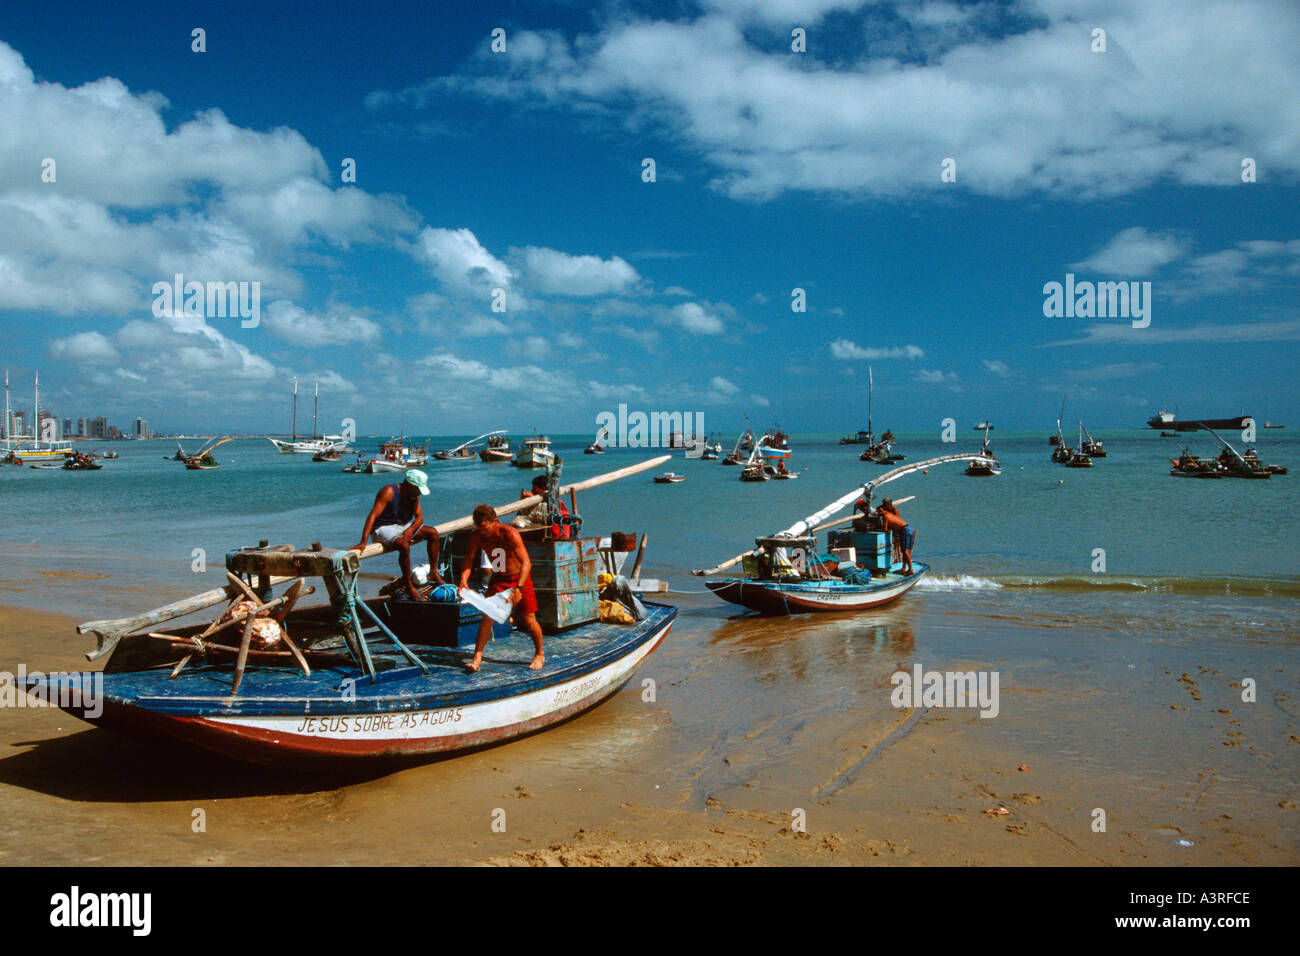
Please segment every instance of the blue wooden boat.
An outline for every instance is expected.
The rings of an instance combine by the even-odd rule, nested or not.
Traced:
[[[454,754],[533,733],[580,714],[614,695],[668,634],[677,612],[672,606],[648,604],[646,618],[633,626],[594,622],[548,638],[546,665],[539,671],[528,670],[533,648],[528,636],[506,627],[488,648],[479,674],[468,674],[464,666],[472,654],[478,615],[464,615],[457,648],[410,645],[414,661],[395,647],[371,650],[374,678],[347,655],[320,650],[320,641],[302,648],[311,669],[308,675],[290,661],[257,660],[244,674],[237,693],[231,694],[235,662],[228,653],[208,652],[207,661],[187,667],[172,680],[174,666],[188,651],[182,644],[148,638],[122,642],[109,659],[102,677],[102,701],[82,697],[64,710],[98,726],[141,737],[169,739],[244,760],[262,763],[294,763]],[[328,629],[328,605],[288,619],[295,639],[301,642],[315,629]],[[90,686],[91,674],[61,677]],[[47,688],[48,699],[58,699],[58,687]]]
[[[499,743],[550,727],[594,707],[617,692],[667,635],[678,612],[670,606],[647,603],[644,615],[633,624],[601,623],[582,585],[595,578],[594,545],[575,536],[581,519],[569,514],[573,538],[541,543],[542,551],[565,549],[566,560],[544,567],[535,559],[540,624],[559,630],[546,639],[544,666],[532,670],[533,641],[507,624],[496,624],[479,672],[467,673],[481,614],[459,600],[411,601],[401,593],[362,600],[355,589],[362,559],[381,552],[375,545],[361,551],[260,545],[227,554],[227,585],[129,618],[85,623],[77,629],[100,641],[88,659],[108,658],[102,672],[27,677],[25,689],[96,725],[138,736],[176,741],[240,759],[264,763],[314,763],[446,755]],[[555,505],[559,496],[663,464],[665,456],[563,488],[553,479],[545,497]],[[157,632],[157,626],[223,604],[230,605],[215,621]],[[298,599],[314,592],[304,581],[321,578],[330,603],[298,608]],[[538,504],[536,495],[500,507],[500,515]],[[438,525],[442,537],[467,528],[468,518]],[[72,688],[100,688],[94,695],[68,693]]]
[[[816,533],[851,519],[841,519],[824,524],[819,523],[863,497],[869,505],[875,488],[914,472],[948,462],[976,462],[984,460],[981,454],[960,454],[937,458],[894,469],[783,530],[755,540],[755,548],[709,569],[693,571],[697,576],[711,576],[741,563],[744,576],[705,581],[706,587],[723,600],[763,614],[792,614],[809,612],[858,611],[875,608],[897,599],[911,589],[929,569],[927,565],[914,562],[911,574],[903,574],[901,564],[894,561],[891,537],[875,519],[867,519],[861,530],[830,532],[829,552],[817,548]]]

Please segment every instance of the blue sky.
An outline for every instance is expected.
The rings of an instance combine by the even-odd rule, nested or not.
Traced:
[[[1300,258],[1300,8],[1293,1],[1161,4],[1041,0],[1007,3],[736,0],[586,5],[522,0],[508,4],[316,4],[306,13],[259,3],[5,6],[0,20],[0,346],[20,406],[28,406],[32,371],[42,373],[42,404],[62,416],[105,414],[122,427],[141,414],[159,430],[287,430],[289,378],[321,382],[323,416],[356,419],[361,432],[461,433],[491,429],[583,431],[622,401],[633,409],[704,411],[706,426],[730,432],[745,419],[805,432],[861,428],[868,364],[875,368],[877,426],[938,430],[940,419],[1048,429],[1062,400],[1096,427],[1139,425],[1162,404],[1188,415],[1252,414],[1297,425]],[[1043,316],[1044,283],[1080,280],[1152,283],[1151,322]],[[153,284],[179,272],[196,281],[260,282],[260,323],[154,312]],[[356,184],[340,180],[344,159],[356,159]],[[206,30],[206,52],[191,51],[193,28]],[[793,289],[806,290],[807,311],[791,311]],[[1244,157],[1255,160],[1256,182],[1241,181]],[[656,160],[656,182],[643,182],[644,158]],[[792,52],[792,30],[804,30],[806,52]],[[505,30],[505,52],[491,50],[493,29]],[[956,181],[941,180],[944,159],[955,160]]]

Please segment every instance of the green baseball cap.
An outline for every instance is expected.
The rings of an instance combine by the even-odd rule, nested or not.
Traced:
[[[420,470],[412,469],[405,472],[405,482],[414,486],[419,490],[421,495],[426,495],[431,492],[428,486],[426,473]]]

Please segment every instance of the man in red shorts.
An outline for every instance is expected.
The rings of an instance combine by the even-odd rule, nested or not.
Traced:
[[[494,571],[489,579],[488,596],[508,591],[516,610],[515,619],[522,619],[523,628],[532,636],[535,654],[529,666],[536,671],[544,665],[543,636],[535,617],[537,606],[531,578],[531,562],[519,533],[511,526],[501,524],[494,509],[485,503],[474,508],[472,516],[475,528],[468,541],[465,561],[460,573],[459,588],[467,587],[470,573],[478,564],[482,554]],[[491,635],[493,620],[485,614],[478,631],[474,655],[467,668],[472,674],[480,669],[484,649]]]

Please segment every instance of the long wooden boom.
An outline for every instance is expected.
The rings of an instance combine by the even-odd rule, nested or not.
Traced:
[[[98,642],[97,648],[86,655],[92,661],[108,653],[122,636],[147,627],[151,628],[163,622],[186,616],[230,600],[239,592],[232,584],[167,604],[161,607],[135,615],[117,619],[86,622],[77,626],[78,634],[93,634]],[[664,455],[559,488],[559,494],[581,491],[600,486],[661,465],[670,460],[672,456]],[[530,496],[496,507],[498,515],[510,514],[542,502],[542,496]],[[472,515],[435,525],[440,536],[472,526]],[[380,544],[370,544],[359,553],[362,559],[378,556],[384,552]],[[291,576],[269,578],[272,585],[291,580]]]

